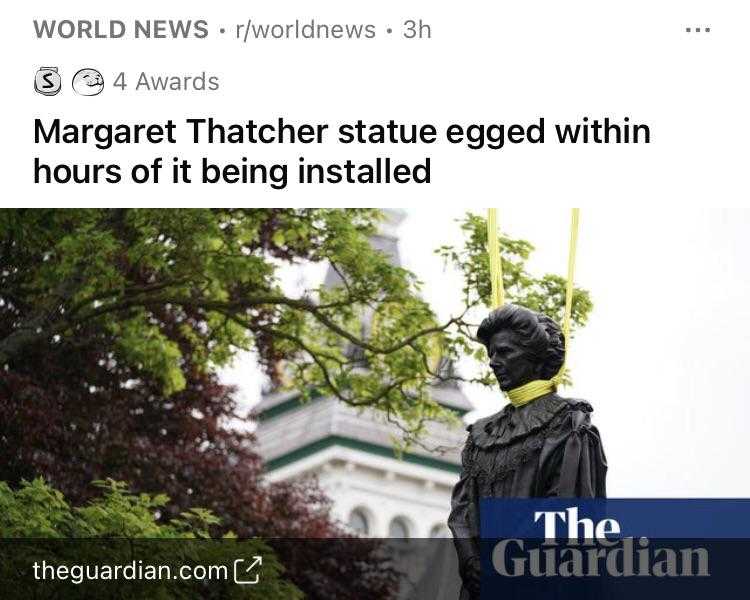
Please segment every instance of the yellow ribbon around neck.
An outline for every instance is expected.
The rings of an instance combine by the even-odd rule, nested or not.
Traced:
[[[534,380],[506,392],[507,397],[514,406],[520,407],[540,397],[556,391],[557,386],[561,384],[566,366],[571,324],[574,276],[578,235],[580,209],[573,207],[571,217],[564,317],[562,326],[565,346],[565,356],[564,361],[558,373],[548,380]],[[495,310],[504,304],[504,293],[502,277],[502,268],[497,227],[497,210],[491,207],[488,211],[488,243],[489,263],[492,288],[492,306]]]
[[[515,407],[520,407],[540,397],[556,391],[557,384],[554,378],[549,380],[534,380],[506,392],[507,397]]]

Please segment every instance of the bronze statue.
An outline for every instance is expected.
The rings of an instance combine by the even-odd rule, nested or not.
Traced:
[[[488,497],[503,498],[552,497],[605,497],[606,460],[598,430],[591,424],[590,415],[593,409],[588,402],[560,397],[554,390],[519,406],[510,403],[499,412],[467,427],[469,434],[462,455],[462,468],[460,478],[453,491],[451,512],[448,523],[454,538],[463,584],[459,600],[479,599],[480,560],[479,555],[479,499]],[[480,325],[476,336],[487,348],[491,367],[502,390],[507,392],[534,380],[548,380],[558,373],[564,363],[565,343],[560,327],[549,317],[512,304],[507,304],[491,313]]]

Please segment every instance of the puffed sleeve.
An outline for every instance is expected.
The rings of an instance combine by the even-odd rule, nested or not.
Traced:
[[[478,497],[475,479],[472,474],[472,466],[474,450],[471,434],[471,426],[469,426],[469,435],[462,453],[462,465],[459,480],[453,489],[450,515],[448,519],[448,526],[452,532],[460,565],[472,557],[479,557],[478,536],[479,536]]]
[[[540,496],[576,497],[583,498],[606,497],[606,480],[607,464],[599,432],[591,423],[589,413],[581,410],[572,410],[562,426],[550,435],[543,450],[540,478]]]

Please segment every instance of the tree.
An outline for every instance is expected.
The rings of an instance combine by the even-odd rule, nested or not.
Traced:
[[[0,211],[0,364],[8,368],[19,363],[30,347],[82,345],[91,323],[114,338],[113,359],[138,365],[141,371],[158,381],[165,396],[181,391],[185,386],[185,361],[206,372],[229,362],[237,350],[254,350],[273,381],[310,393],[313,389],[355,406],[371,406],[394,418],[410,437],[418,434],[427,420],[449,417],[431,398],[431,387],[447,375],[437,368],[441,357],[454,359],[465,352],[481,353],[466,312],[440,323],[420,295],[417,276],[392,264],[368,242],[382,215],[371,209],[153,209],[5,210]],[[510,296],[551,313],[560,313],[562,278],[552,276],[534,279],[523,268],[531,248],[527,242],[503,238],[505,277]],[[464,249],[441,248],[442,255],[464,272],[467,312],[486,302],[488,283],[482,218],[469,216],[463,226],[468,239]],[[277,275],[282,265],[326,261],[342,276],[340,287],[308,289],[298,296],[285,293]],[[182,326],[185,337],[200,331],[202,343],[189,345],[190,356],[164,333],[163,309]],[[590,307],[587,295],[579,290],[574,300],[574,321],[583,323]],[[360,322],[366,310],[374,325],[363,335]],[[487,374],[473,380],[490,383]]]
[[[208,510],[191,509],[172,519],[157,523],[154,514],[170,500],[165,495],[131,494],[125,484],[110,480],[94,482],[102,495],[98,495],[85,506],[71,507],[62,494],[38,478],[30,482],[24,480],[16,491],[0,481],[0,531],[5,539],[0,543],[0,577],[7,598],[43,598],[74,597],[121,598],[125,596],[160,598],[242,598],[270,600],[297,600],[303,597],[299,590],[281,577],[283,569],[271,549],[260,539],[212,541],[207,530],[219,521]],[[183,567],[225,566],[226,578],[215,577],[205,585],[203,581],[184,579],[178,581],[164,577],[139,577],[129,580],[121,576],[114,585],[105,570],[116,565],[131,565],[140,569],[169,567],[173,576]],[[255,586],[237,586],[233,579],[233,561],[239,556],[263,556],[263,576]],[[65,566],[69,569],[68,580],[47,580],[41,583],[32,576],[35,561],[39,571],[46,565]],[[86,581],[78,565],[102,567],[101,580]]]
[[[206,373],[188,361],[181,367],[185,378],[185,389],[165,397],[160,381],[128,362],[113,358],[117,339],[91,322],[83,328],[79,344],[41,345],[24,353],[24,360],[0,378],[0,454],[8,458],[0,463],[0,478],[17,488],[26,479],[42,476],[77,504],[92,500],[96,491],[89,482],[109,477],[128,482],[132,489],[155,495],[164,492],[169,498],[160,505],[161,520],[169,523],[196,505],[210,509],[220,520],[209,527],[214,536],[232,532],[243,538],[261,536],[274,548],[286,570],[284,577],[295,583],[310,598],[324,600],[347,572],[347,588],[337,597],[371,600],[391,597],[396,587],[395,575],[378,553],[379,544],[370,540],[357,541],[330,517],[330,501],[311,480],[269,484],[263,481],[263,464],[255,452],[253,436],[245,430],[233,429],[230,424],[247,416],[238,413],[232,389],[218,383],[216,374]],[[201,331],[184,336],[184,323],[160,312],[164,335],[187,357],[194,355],[189,345],[201,342]],[[328,538],[326,542],[302,541],[316,539]],[[327,561],[319,561],[319,553],[325,554]]]

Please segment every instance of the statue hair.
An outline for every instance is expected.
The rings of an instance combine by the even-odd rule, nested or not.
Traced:
[[[543,366],[541,375],[542,379],[549,379],[558,373],[564,362],[565,354],[565,345],[564,336],[561,329],[555,321],[547,316],[513,304],[506,304],[500,308],[493,311],[483,320],[477,331],[477,337],[487,348],[493,335],[502,330],[511,330],[518,336],[519,344],[533,355]]]

